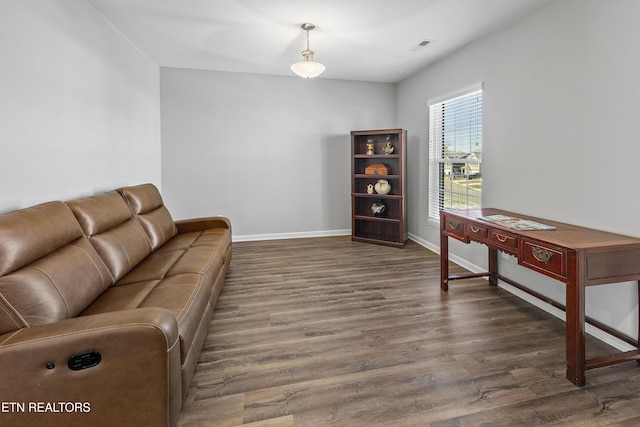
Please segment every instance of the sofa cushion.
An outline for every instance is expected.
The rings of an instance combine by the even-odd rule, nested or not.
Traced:
[[[134,213],[138,218],[147,234],[151,242],[153,250],[157,249],[177,234],[177,228],[168,210],[164,205],[162,198],[157,188],[152,184],[141,184],[143,185],[121,188],[119,191],[125,199]]]
[[[163,308],[171,311],[177,320],[181,346],[181,358],[183,362],[194,339],[203,313],[207,310],[211,289],[211,283],[202,274],[181,274],[158,280],[152,280],[111,287],[96,299],[81,315],[88,315],[146,307],[154,307]]]
[[[143,261],[140,265],[120,280],[118,285],[138,282],[148,280],[160,279],[180,274],[189,273],[204,274],[212,283],[225,261],[224,244],[224,229],[180,234],[177,235]]]
[[[50,202],[0,216],[0,291],[0,334],[29,326],[50,323],[76,316],[94,301],[113,281],[113,277],[83,233],[71,210],[63,202]]]
[[[69,209],[61,202],[50,202],[2,215],[0,219],[0,275],[5,275],[73,241],[82,236],[82,231],[73,217],[69,215]]]
[[[86,198],[71,201],[67,203],[73,212],[85,233],[110,270],[116,281],[125,275],[151,253],[151,244],[141,224],[133,217],[127,204],[116,190]]]

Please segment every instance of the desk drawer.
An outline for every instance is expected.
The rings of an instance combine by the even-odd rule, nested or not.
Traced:
[[[464,220],[458,219],[445,214],[442,217],[442,222],[441,226],[443,230],[443,232],[447,235],[463,241],[465,240],[464,235],[465,228],[465,224]]]
[[[473,223],[466,223],[465,228],[465,233],[467,237],[471,239],[476,241],[485,242],[487,237],[488,231],[488,227],[484,226]]]
[[[493,229],[488,229],[488,241],[494,246],[501,250],[509,253],[516,254],[518,246],[518,236],[514,234],[507,232],[499,230]]]
[[[544,245],[524,238],[522,248],[522,253],[519,258],[521,264],[525,266],[557,279],[564,280],[567,278],[567,252],[565,249],[548,245]]]

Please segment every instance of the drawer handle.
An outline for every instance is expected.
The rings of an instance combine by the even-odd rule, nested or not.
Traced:
[[[535,259],[543,263],[548,263],[551,259],[553,255],[550,251],[541,248],[535,247],[532,248],[532,253]]]
[[[452,220],[451,221],[450,219],[449,224],[450,229],[455,230],[457,230],[460,226],[460,222]]]
[[[474,233],[478,233],[480,230],[480,228],[472,226],[470,226],[470,230]]]
[[[508,236],[504,236],[496,233],[495,236],[497,239],[498,240],[503,243],[507,241],[509,237]]]

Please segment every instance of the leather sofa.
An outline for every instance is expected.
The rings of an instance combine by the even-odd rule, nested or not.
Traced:
[[[0,383],[0,424],[39,426],[171,426],[175,424],[194,372],[231,257],[231,226],[228,218],[216,217],[174,221],[164,204],[157,188],[151,184],[143,184],[66,202],[54,201],[0,215],[0,365],[2,372]]]

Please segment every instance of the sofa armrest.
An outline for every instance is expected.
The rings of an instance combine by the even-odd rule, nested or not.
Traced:
[[[227,228],[231,233],[231,223],[229,219],[223,216],[217,216],[213,217],[208,217],[188,219],[176,221],[175,223],[177,227],[178,233],[181,233],[197,231],[201,231],[214,228]]]
[[[139,309],[85,316],[19,330],[0,337],[0,368],[4,371],[0,396],[0,402],[10,402],[11,410],[2,412],[2,420],[10,425],[44,426],[49,425],[81,426],[92,425],[175,425],[182,403],[180,351],[176,319],[168,310],[156,308]],[[88,353],[85,358],[70,358]]]

